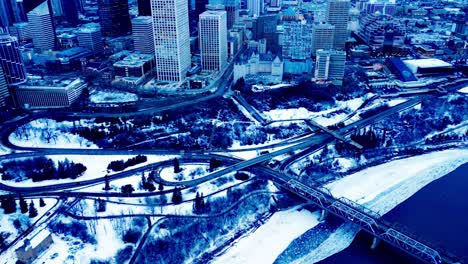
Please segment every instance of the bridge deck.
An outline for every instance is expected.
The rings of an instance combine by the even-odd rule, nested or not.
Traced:
[[[305,123],[311,126],[317,127],[318,128],[331,135],[337,139],[344,142],[349,144],[359,149],[363,149],[363,146],[356,142],[350,139],[347,139],[338,133],[335,132],[319,124],[314,121],[309,119],[310,120],[305,120]]]

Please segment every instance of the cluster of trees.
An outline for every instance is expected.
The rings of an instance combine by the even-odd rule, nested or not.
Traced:
[[[138,155],[134,157],[127,160],[128,161],[121,160],[111,161],[107,168],[109,170],[117,171],[121,171],[127,168],[128,167],[134,166],[138,164],[143,163],[147,161],[147,156],[143,155]]]
[[[136,262],[141,263],[186,263],[191,256],[201,256],[213,243],[218,242],[221,236],[234,231],[241,226],[252,224],[261,214],[269,210],[269,205],[270,195],[260,195],[252,198],[244,200],[241,205],[226,213],[216,217],[208,218],[192,219],[175,218],[164,221],[165,228],[171,230],[175,230],[171,235],[157,238],[147,242],[143,247]],[[250,184],[245,188],[233,190],[228,197],[211,199],[205,203],[205,213],[212,212],[221,212],[237,201],[241,196],[246,194],[253,189],[260,189],[265,188],[266,181],[263,183]],[[252,212],[257,213],[252,218]],[[239,230],[239,235],[244,230]]]
[[[4,211],[5,214],[8,214],[15,213],[17,209],[16,201],[12,194],[9,195],[5,197],[3,195],[0,199],[1,207]],[[20,211],[24,214],[29,212],[29,217],[33,218],[37,216],[38,212],[36,208],[35,207],[33,200],[30,201],[29,206],[28,205],[26,201],[22,195],[20,195],[19,198]],[[45,203],[41,197],[40,200],[40,207],[44,207]]]
[[[98,198],[99,199],[95,200],[95,208],[97,212],[105,212],[106,210],[106,201],[104,199]]]
[[[95,244],[96,242],[95,237],[88,232],[88,229],[85,223],[76,221],[73,221],[65,223],[59,220],[55,220],[50,222],[48,226],[53,233],[56,233],[66,235],[70,235],[74,237],[79,239],[85,243],[90,243]]]
[[[222,166],[222,161],[214,158],[211,158],[209,162],[209,171],[211,172],[218,168]]]
[[[203,193],[201,193],[201,196],[197,191],[195,199],[193,202],[193,212],[196,214],[200,214],[205,212],[206,207],[203,195]]]
[[[121,192],[125,194],[130,194],[134,192],[132,191],[135,191],[134,187],[130,184],[125,185],[121,186]]]
[[[386,130],[383,131],[383,133],[377,133],[371,126],[371,128],[363,130],[358,131],[350,136],[351,139],[356,142],[363,146],[363,147],[368,149],[373,148],[375,148],[382,145],[386,142]]]
[[[2,180],[10,180],[21,181],[25,179],[31,179],[35,182],[39,181],[68,178],[75,179],[83,174],[87,169],[83,164],[71,162],[67,159],[63,161],[59,161],[57,167],[52,160],[45,157],[38,157],[33,159],[21,160],[16,160],[2,163],[0,170],[2,174]]]
[[[176,204],[180,204],[183,200],[181,189],[179,187],[175,187],[173,190],[172,199],[172,203]]]
[[[147,190],[151,192],[155,191],[156,189],[152,181],[152,178],[148,177],[147,179],[144,174],[142,174],[141,187],[145,190]],[[162,186],[161,184],[160,186]]]

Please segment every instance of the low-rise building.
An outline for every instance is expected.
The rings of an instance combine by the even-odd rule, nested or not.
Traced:
[[[50,232],[46,229],[42,229],[37,233],[29,240],[25,238],[24,245],[16,249],[16,253],[18,261],[22,263],[31,263],[44,251],[53,243],[52,237]]]
[[[27,109],[56,108],[61,108],[68,107],[76,101],[82,93],[83,89],[87,87],[87,83],[79,78],[71,79],[73,78],[46,77],[32,76],[34,77],[29,77],[25,83],[15,86],[12,90],[13,96],[16,106]]]
[[[153,72],[156,63],[153,55],[134,53],[118,61],[113,64],[115,76],[116,81],[119,81],[127,83],[131,85],[138,85],[148,75]]]
[[[264,79],[266,82],[277,83],[281,82],[282,78],[283,78],[284,66],[283,60],[278,56],[276,56],[270,53],[266,54],[259,54],[255,52],[251,52],[249,57],[249,53],[240,60],[234,64],[234,82],[241,78],[247,79],[252,78],[257,78]]]

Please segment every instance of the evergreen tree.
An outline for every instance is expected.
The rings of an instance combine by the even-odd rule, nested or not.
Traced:
[[[178,173],[181,172],[179,160],[176,158],[174,158],[173,163],[174,169],[174,173]]]
[[[105,212],[106,210],[106,201],[100,198],[97,201],[96,199],[97,207],[96,205],[97,209],[97,212]]]
[[[28,212],[28,207],[27,203],[22,195],[19,196],[20,203],[19,201],[21,213],[23,213],[23,214]]]
[[[29,217],[32,218],[36,217],[38,214],[37,210],[34,205],[33,201],[32,199],[29,205]]]
[[[4,213],[6,214],[10,214],[16,212],[16,202],[13,196],[13,195],[10,194],[4,201],[5,204],[4,207],[2,206],[4,209]]]
[[[40,198],[39,203],[40,207],[44,207],[46,205],[43,199],[44,198]]]
[[[181,190],[177,187],[175,187],[173,191],[172,201],[174,204],[178,204],[182,202],[182,195]]]
[[[105,175],[105,185],[104,190],[108,191],[109,190],[110,190],[109,178],[108,175]]]

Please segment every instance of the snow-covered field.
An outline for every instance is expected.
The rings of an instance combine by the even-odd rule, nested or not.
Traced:
[[[272,263],[283,250],[285,250],[292,241],[306,231],[318,224],[318,220],[319,216],[318,212],[312,213],[306,210],[298,210],[298,208],[293,208],[288,210],[276,213],[263,225],[250,235],[238,241],[222,255],[215,259],[212,263],[219,264],[229,263],[232,264],[243,264]]]
[[[61,131],[61,129],[70,130],[73,126],[73,122],[57,122],[51,119],[37,119],[17,129],[14,133],[10,134],[9,139],[12,144],[23,147],[50,148],[90,148],[97,149],[98,147],[93,143],[77,135]]]
[[[118,103],[133,102],[138,101],[138,96],[135,94],[127,92],[117,91],[108,92],[100,91],[95,91],[90,93],[90,101],[97,104],[104,103]]]
[[[116,173],[114,172],[108,172],[107,167],[111,161],[120,160],[126,161],[130,158],[134,157],[134,155],[70,155],[66,156],[60,155],[49,155],[47,157],[53,160],[57,163],[66,159],[75,163],[81,163],[88,168],[83,175],[74,180],[72,179],[48,180],[49,181],[34,182],[30,179],[22,182],[6,181],[1,181],[5,184],[17,187],[25,187],[44,186],[56,184],[80,181],[103,177],[107,174],[111,175]],[[124,170],[128,170],[154,163],[172,159],[177,156],[169,156],[147,155],[147,162],[135,165],[136,166],[129,167]]]
[[[282,120],[305,119],[311,119],[323,126],[327,126],[332,125],[338,123],[347,117],[349,113],[357,110],[363,103],[365,99],[373,95],[371,94],[364,95],[366,96],[345,101],[336,101],[336,106],[332,108],[317,112],[310,111],[302,107],[298,108],[284,109],[276,109],[268,111],[262,112],[271,120]]]
[[[181,182],[189,180],[193,180],[204,176],[209,173],[209,166],[205,164],[184,164],[179,167],[183,170],[178,173],[174,173],[174,169],[172,166],[163,168],[160,172],[161,179],[172,182]]]

